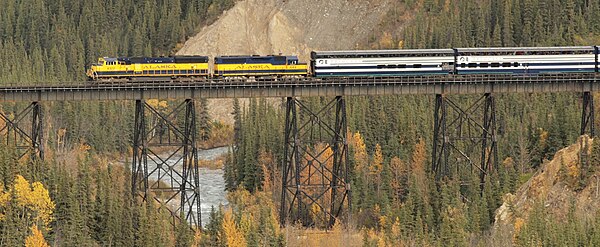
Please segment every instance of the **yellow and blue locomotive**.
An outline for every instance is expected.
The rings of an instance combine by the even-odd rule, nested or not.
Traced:
[[[86,73],[89,79],[96,81],[116,81],[125,79],[142,78],[172,78],[172,79],[184,77],[209,77],[209,65],[207,56],[177,56],[175,57],[165,57],[151,58],[153,57],[111,58],[107,57],[99,58],[97,63],[93,64]]]
[[[305,63],[300,63],[297,56],[268,55],[270,56],[223,56],[215,57],[214,62],[214,73],[210,73],[209,68],[208,56],[183,56],[151,58],[147,57],[117,58],[112,58],[106,57],[98,59],[98,63],[93,64],[87,71],[87,75],[90,80],[97,81],[114,81],[131,80],[137,78],[165,78],[169,79],[186,78],[231,77],[294,77],[299,76],[304,77],[308,75],[308,65]]]
[[[308,72],[308,65],[305,63],[299,63],[298,56],[291,56],[272,55],[268,56],[223,56],[215,57],[214,62],[214,76],[225,77],[252,77],[269,76],[284,77],[307,76]]]

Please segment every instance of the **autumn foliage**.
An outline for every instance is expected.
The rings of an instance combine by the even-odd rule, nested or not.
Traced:
[[[12,186],[7,190],[0,192],[0,223],[5,224],[9,221],[17,220],[30,226],[32,233],[25,241],[27,246],[44,246],[45,242],[42,232],[38,229],[38,225],[42,226],[42,229],[50,230],[49,224],[54,220],[52,215],[55,208],[55,204],[50,197],[48,190],[39,182],[30,183],[22,175],[17,175]],[[11,217],[9,220],[7,217]]]
[[[25,246],[28,247],[49,247],[48,243],[46,242],[42,233],[37,227],[38,226],[34,224],[31,228],[32,234],[25,239]]]

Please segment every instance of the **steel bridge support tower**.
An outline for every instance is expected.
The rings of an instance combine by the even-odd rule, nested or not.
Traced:
[[[336,220],[349,219],[351,206],[351,193],[348,175],[347,157],[348,153],[347,136],[347,125],[345,99],[339,96],[326,103],[324,107],[314,110],[296,98],[288,97],[286,105],[285,144],[284,157],[282,165],[282,189],[280,211],[280,220],[282,224],[299,222],[305,226],[326,227],[332,227]]]
[[[31,102],[26,108],[21,111],[16,112],[12,112],[8,114],[0,110],[0,135],[4,136],[4,143],[8,146],[14,146],[18,160],[28,157],[33,162],[44,159],[43,126],[43,116],[41,106],[39,102]]]
[[[483,186],[486,175],[496,167],[498,160],[496,134],[496,117],[495,100],[492,94],[486,93],[475,101],[463,107],[455,101],[444,95],[436,94],[434,117],[434,130],[432,154],[432,169],[435,173],[436,179],[440,179],[445,176],[456,176],[460,177],[463,172],[464,166],[472,172],[474,170],[479,173],[481,189]]]
[[[582,111],[581,128],[580,135],[588,134],[591,138],[595,136],[594,117],[594,100],[592,92],[584,92],[582,98]]]
[[[195,100],[187,99],[171,111],[166,110],[167,107],[153,106],[142,100],[137,100],[135,108],[135,121],[133,141],[133,156],[131,168],[132,183],[131,190],[135,200],[139,195],[145,203],[150,200],[158,202],[161,210],[168,210],[172,216],[172,223],[183,220],[193,226],[201,226],[200,196],[198,162],[196,139],[197,130],[196,125]]]

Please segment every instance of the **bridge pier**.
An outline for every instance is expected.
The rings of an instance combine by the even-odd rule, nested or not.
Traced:
[[[0,134],[4,136],[4,140],[7,146],[11,145],[16,147],[17,156],[19,161],[27,155],[33,161],[44,159],[43,130],[43,116],[41,106],[39,102],[31,102],[26,108],[19,112],[13,112],[9,114],[0,111]]]
[[[345,217],[342,213],[347,212],[350,218],[351,196],[350,185],[348,179],[347,154],[347,126],[345,101],[341,96],[337,96],[322,108],[315,111],[296,98],[288,97],[286,105],[285,146],[282,168],[282,189],[280,215],[281,224],[301,222],[304,226],[330,227],[338,220]]]
[[[198,159],[196,141],[196,124],[195,103],[194,99],[187,99],[171,111],[166,111],[150,105],[143,100],[136,100],[135,121],[133,141],[132,178],[132,194],[134,198],[141,196],[142,200],[147,202],[152,199],[159,203],[160,210],[168,210],[172,216],[172,223],[178,220],[184,220],[191,225],[201,227],[201,221]]]
[[[434,117],[434,130],[432,154],[432,169],[437,179],[447,176],[457,176],[460,180],[461,176],[461,168],[466,165],[472,173],[474,168],[479,172],[481,189],[485,181],[485,176],[497,166],[496,118],[495,101],[492,94],[486,93],[474,102],[463,107],[445,95],[436,94]]]
[[[595,136],[594,120],[594,104],[593,95],[592,93],[588,91],[589,92],[584,92],[582,96],[583,100],[582,101],[582,109],[581,130],[580,135],[589,134],[590,138]]]

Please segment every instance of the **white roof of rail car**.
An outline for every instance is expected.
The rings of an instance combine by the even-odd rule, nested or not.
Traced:
[[[564,47],[498,47],[486,48],[482,47],[478,48],[457,48],[458,52],[499,52],[522,51],[589,51],[593,51],[595,47],[591,46],[566,46]]]
[[[453,49],[400,49],[396,50],[356,50],[334,51],[312,51],[319,55],[364,55],[387,54],[398,54],[431,53],[454,53]]]

